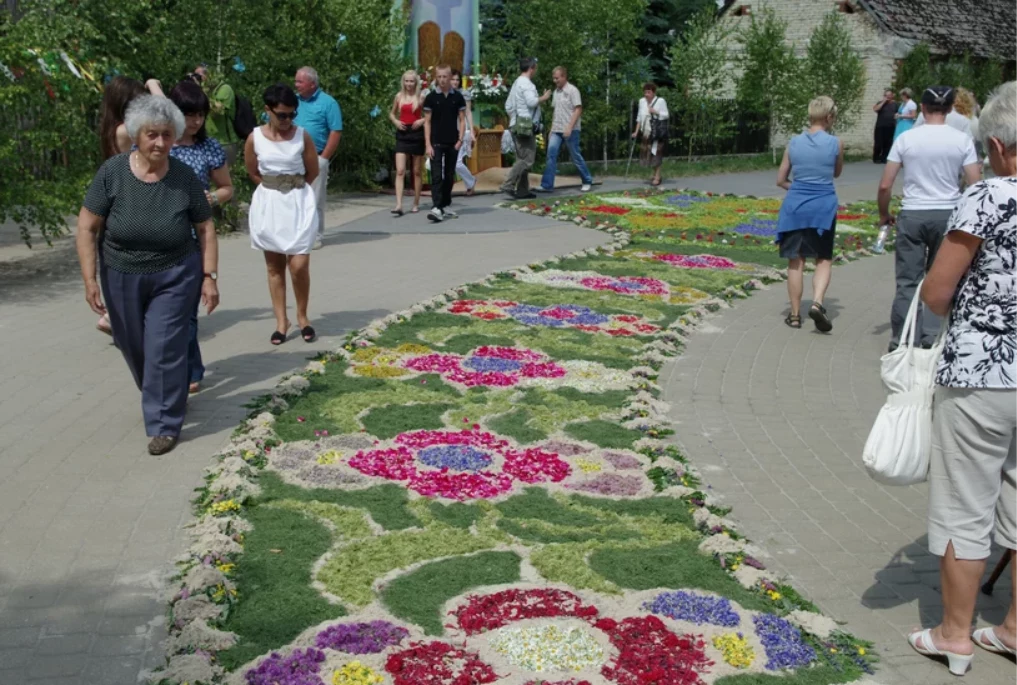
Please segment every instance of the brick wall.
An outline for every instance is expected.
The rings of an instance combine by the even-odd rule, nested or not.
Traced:
[[[882,98],[883,89],[892,85],[895,73],[896,59],[906,54],[908,47],[895,37],[885,35],[863,9],[852,14],[842,13],[841,18],[852,33],[854,46],[861,54],[866,72],[866,84],[862,97],[857,123],[849,129],[836,131],[849,150],[861,152],[871,150],[875,115],[870,108]],[[839,3],[835,0],[740,0],[721,20],[739,30],[752,21],[751,16],[734,16],[732,10],[741,5],[747,5],[752,13],[761,14],[764,8],[770,7],[778,17],[786,22],[788,39],[799,55],[804,55],[811,34],[829,12],[837,11]],[[779,146],[786,143],[786,137],[775,137],[773,142]],[[739,50],[737,43],[732,43],[733,53]]]

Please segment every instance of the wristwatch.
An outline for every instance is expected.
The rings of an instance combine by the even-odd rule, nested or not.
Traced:
[[[216,271],[211,271],[213,272],[208,272],[204,273],[204,278],[209,278],[215,282],[218,278],[218,275]]]

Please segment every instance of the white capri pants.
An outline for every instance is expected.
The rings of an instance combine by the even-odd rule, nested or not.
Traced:
[[[948,544],[952,541],[956,558],[962,560],[982,560],[990,556],[990,536],[995,525],[995,539],[998,544],[1009,549],[1017,549],[1017,391],[1004,389],[977,389],[938,387],[936,391],[929,482],[929,550],[934,555],[945,556]]]
[[[324,223],[324,219],[327,203],[327,187],[330,164],[330,160],[318,155],[319,173],[312,185],[316,200],[316,207],[317,235],[319,239],[323,237]]]

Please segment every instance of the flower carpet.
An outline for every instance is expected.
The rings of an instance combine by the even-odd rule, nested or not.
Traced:
[[[668,685],[785,683],[803,685],[850,682],[873,670],[872,646],[844,632],[766,567],[766,555],[737,533],[724,504],[703,482],[693,464],[668,441],[672,424],[655,378],[702,319],[782,279],[771,238],[776,201],[673,192],[604,194],[512,209],[546,215],[605,231],[606,245],[491,275],[374,322],[255,402],[250,416],[215,461],[197,498],[192,551],[182,564],[170,608],[170,656],[153,682],[253,685],[599,685]],[[851,229],[838,239],[842,260],[861,256],[876,234],[871,206],[843,209]]]

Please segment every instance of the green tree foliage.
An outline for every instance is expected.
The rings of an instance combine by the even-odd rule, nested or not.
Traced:
[[[937,59],[933,55],[928,44],[923,42],[915,45],[902,62],[898,70],[894,86],[898,90],[905,87],[911,88],[918,99],[925,88],[935,85],[947,85],[955,87],[964,87],[972,91],[980,102],[984,103],[991,91],[1006,80],[1005,64],[996,59],[975,58],[968,55],[959,58]]]
[[[46,77],[27,48],[58,56],[61,49],[87,63],[99,82],[116,72],[139,79],[156,76],[168,88],[203,61],[260,109],[263,88],[278,81],[291,82],[297,67],[310,64],[318,70],[322,88],[337,98],[344,113],[344,136],[333,168],[352,182],[372,182],[378,168],[389,165],[392,136],[386,112],[399,85],[398,74],[408,65],[400,54],[406,29],[404,17],[392,15],[392,0],[57,0],[35,0],[24,5],[25,15],[15,24],[0,28],[0,60],[23,74],[13,80],[0,76],[0,106],[24,113],[22,127],[5,127],[0,133],[0,219],[9,216],[26,226],[40,224],[44,238],[62,225],[60,217],[77,212],[85,185],[99,164],[99,148],[95,132],[100,94],[92,83],[74,78],[60,63],[50,80],[56,87],[53,99],[46,94]]]
[[[856,122],[860,112],[861,99],[865,86],[866,73],[861,55],[853,46],[850,32],[838,13],[829,13],[811,35],[802,67],[800,85],[797,91],[801,95],[800,111],[803,122],[805,118],[808,100],[821,95],[829,95],[837,105],[839,126],[849,128]]]
[[[649,77],[659,85],[673,86],[670,73],[670,50],[680,38],[682,30],[692,18],[707,7],[716,9],[715,0],[649,0],[643,19],[642,35],[639,41],[639,52],[648,59]]]
[[[671,50],[671,73],[678,96],[669,101],[671,117],[679,121],[687,137],[687,151],[690,159],[696,146],[727,138],[734,134],[734,123],[727,117],[717,116],[716,104],[719,99],[729,96],[734,83],[728,64],[730,55],[730,40],[734,28],[716,21],[714,8],[707,7],[689,21],[679,41]]]
[[[641,32],[641,22],[647,0],[574,0],[568,3],[557,0],[528,0],[506,3],[506,27],[510,35],[525,37],[516,46],[516,56],[530,55],[539,57],[538,90],[551,87],[551,69],[558,64],[567,67],[570,81],[579,88],[583,99],[582,135],[588,150],[595,141],[604,144],[608,137],[628,125],[628,104],[637,97],[642,81],[647,72],[645,59],[639,57],[636,44]],[[513,78],[518,74],[514,68],[504,75]]]
[[[64,46],[76,57],[81,54],[71,48],[102,39],[93,27],[60,12],[45,14],[30,13],[12,26],[0,17],[0,109],[5,125],[0,128],[0,223],[10,220],[18,224],[25,243],[32,245],[31,227],[37,227],[38,236],[46,241],[66,230],[65,216],[77,211],[88,179],[96,168],[99,150],[95,116],[101,96],[100,87],[91,81],[74,76],[58,49]]]
[[[795,91],[800,78],[801,66],[792,46],[787,41],[787,23],[777,17],[768,7],[761,15],[753,15],[751,22],[738,37],[742,49],[737,61],[742,72],[737,85],[737,101],[742,110],[758,114],[767,122],[771,138],[776,133],[790,134],[796,132],[801,123],[802,113],[799,106],[800,100]]]

